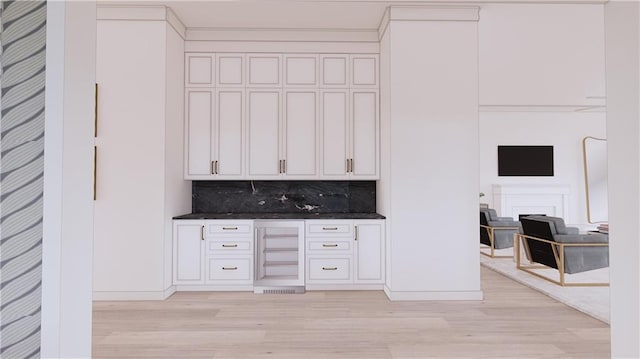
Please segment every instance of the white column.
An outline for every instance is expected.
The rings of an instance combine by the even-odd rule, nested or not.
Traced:
[[[70,2],[48,1],[47,6],[45,147],[42,300],[41,356],[47,358],[87,358],[91,356],[92,310],[93,205],[92,199],[93,167],[93,131],[95,64],[96,7],[94,1]]]
[[[385,291],[391,300],[459,300],[481,299],[478,244],[479,219],[477,210],[479,178],[478,137],[478,7],[390,7],[380,28],[381,42],[381,133],[382,156],[378,211],[387,216],[387,281]]]
[[[640,8],[637,2],[611,1],[605,5],[605,25],[607,93],[608,183],[610,230],[610,286],[611,353],[613,358],[636,358],[640,357],[640,264],[640,187],[639,183],[640,163],[640,65],[639,61],[640,43]]]

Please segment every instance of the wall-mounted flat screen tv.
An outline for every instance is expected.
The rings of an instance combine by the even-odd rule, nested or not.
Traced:
[[[554,171],[553,146],[498,146],[498,176],[554,176]]]

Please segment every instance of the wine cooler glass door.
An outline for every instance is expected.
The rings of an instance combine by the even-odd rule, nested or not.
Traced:
[[[267,221],[256,223],[256,269],[255,284],[262,286],[304,286],[304,222],[293,221],[281,222],[274,222]]]

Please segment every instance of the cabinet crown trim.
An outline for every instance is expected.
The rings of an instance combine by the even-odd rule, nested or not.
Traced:
[[[186,27],[170,7],[162,5],[97,5],[97,20],[113,20],[140,21],[166,21],[184,40],[186,37]]]
[[[470,21],[475,22],[479,21],[479,15],[480,7],[476,6],[391,6],[386,9],[383,15],[380,23],[378,27],[378,38],[382,39],[391,21]]]

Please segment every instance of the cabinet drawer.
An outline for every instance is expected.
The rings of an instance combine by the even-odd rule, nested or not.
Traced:
[[[240,251],[246,251],[251,250],[251,240],[247,238],[242,240],[234,241],[228,240],[230,241],[209,241],[207,244],[207,248],[209,252],[226,252],[230,253]]]
[[[308,260],[309,281],[320,280],[338,280],[343,281],[351,279],[351,258],[318,258],[310,257]]]
[[[323,235],[323,236],[330,235],[342,235],[340,236],[350,235],[352,232],[352,225],[349,223],[332,223],[329,222],[325,223],[307,223],[307,233],[312,236]]]
[[[322,251],[328,253],[336,252],[338,251],[342,252],[347,251],[351,251],[351,242],[348,240],[339,240],[333,241],[329,240],[312,240],[308,241],[307,248],[308,251]]]
[[[230,222],[228,223],[223,223],[207,224],[207,228],[206,233],[207,236],[214,236],[234,234],[251,234],[251,224],[247,223],[236,223]]]
[[[208,272],[207,279],[211,281],[226,280],[232,280],[236,281],[243,280],[251,280],[252,264],[252,257],[232,258],[211,257],[207,259]]]

